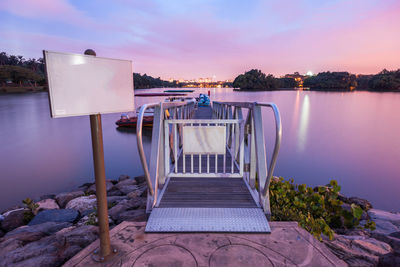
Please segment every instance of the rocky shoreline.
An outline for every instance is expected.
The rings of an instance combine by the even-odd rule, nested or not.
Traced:
[[[98,238],[98,229],[96,219],[96,194],[95,184],[87,183],[71,192],[66,192],[55,195],[44,195],[36,202],[25,207],[17,207],[4,211],[0,216],[0,266],[60,266],[80,251]],[[341,196],[344,207],[349,206],[354,203],[363,208],[364,212],[361,223],[365,223],[368,219],[372,219],[376,224],[376,230],[352,229],[354,230],[335,229],[336,234],[333,240],[323,239],[325,244],[332,252],[351,266],[400,266],[400,213],[393,213],[372,208],[371,204],[366,200],[354,197],[349,198]],[[110,229],[123,221],[147,221],[147,216],[145,212],[147,191],[145,180],[143,176],[131,178],[123,174],[116,180],[107,180],[106,183]]]
[[[340,199],[343,203],[343,208],[349,208],[353,203],[359,206],[364,210],[360,224],[364,226],[368,219],[376,223],[376,230],[362,229],[353,229],[349,230],[343,229],[335,229],[335,235],[333,240],[322,239],[326,246],[337,256],[344,261],[350,266],[400,266],[400,212],[395,213],[373,208],[367,200],[355,197],[349,197],[341,196]]]
[[[94,184],[88,182],[71,192],[66,192],[55,195],[44,195],[35,204],[31,220],[27,221],[27,216],[32,211],[27,207],[15,207],[5,211],[0,216],[0,266],[60,266],[98,238],[98,231],[96,213],[96,189]],[[106,184],[110,229],[123,221],[147,221],[147,216],[145,211],[146,205],[147,188],[144,176],[139,176],[132,179],[128,176],[122,175],[116,180],[107,180]]]

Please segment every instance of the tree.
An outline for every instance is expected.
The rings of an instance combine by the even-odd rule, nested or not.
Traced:
[[[325,90],[329,91],[344,90],[350,90],[354,89],[357,85],[356,76],[347,72],[329,72],[325,72],[319,73],[315,76],[312,76],[305,79],[303,86],[308,87],[313,90]]]
[[[180,87],[180,86],[176,81],[172,82],[161,80],[160,76],[159,78],[154,78],[145,74],[143,75],[138,74],[140,73],[134,73],[133,76],[134,84],[134,88],[137,89],[149,88],[166,87]]]
[[[22,84],[22,82],[27,82],[29,83],[34,82],[38,82],[44,79],[45,78],[41,75],[27,68],[19,66],[2,65],[1,67],[0,65],[0,81],[4,83],[8,80],[11,80],[12,82]]]
[[[233,83],[233,87],[242,89],[243,90],[268,90],[275,89],[278,87],[278,83],[276,79],[271,74],[267,75],[260,71],[262,70],[253,69],[249,71],[236,77]]]
[[[278,80],[279,88],[294,88],[298,87],[298,84],[294,78],[279,78]]]
[[[375,75],[369,80],[368,85],[368,89],[372,91],[400,91],[400,69],[399,69],[395,71],[389,71],[385,69],[379,73]]]

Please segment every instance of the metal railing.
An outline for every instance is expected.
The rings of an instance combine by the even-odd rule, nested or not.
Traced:
[[[137,143],[139,154],[148,188],[147,211],[150,211],[157,201],[159,184],[163,185],[165,183],[164,160],[164,145],[162,141],[164,133],[163,121],[171,117],[185,119],[189,119],[193,116],[195,105],[195,101],[190,101],[188,102],[167,102],[147,104],[141,106],[138,116],[136,129],[137,137]],[[149,169],[143,145],[142,131],[143,125],[143,118],[146,110],[150,108],[154,108],[154,112],[150,159],[150,167]]]
[[[213,108],[214,116],[218,119],[228,119],[233,117],[242,118],[243,116],[242,109],[247,109],[247,116],[244,127],[245,151],[245,162],[246,170],[243,177],[252,191],[253,197],[257,198],[262,206],[266,214],[270,217],[269,189],[269,185],[273,175],[280,147],[282,136],[282,126],[280,114],[276,105],[272,103],[228,102],[213,102]],[[269,168],[267,164],[266,151],[264,136],[264,131],[262,117],[262,107],[268,107],[272,109],[275,120],[275,141]],[[258,183],[258,189],[256,185]]]
[[[223,120],[213,119],[199,119],[201,120],[191,119],[187,120],[183,119],[169,119],[164,121],[165,166],[165,172],[167,177],[222,177],[239,178],[243,177],[243,131],[240,130],[243,128],[243,120],[235,119],[227,119]],[[193,133],[188,131],[193,127],[193,131],[206,133],[208,131],[217,134],[214,130],[217,128],[224,131],[224,139],[218,140],[226,145],[219,152],[205,151],[186,151],[185,146],[193,146],[197,143],[202,142],[207,142],[207,140],[197,140],[202,137],[205,137],[200,134],[193,134],[184,141],[183,137]],[[219,136],[208,136],[215,139]]]
[[[158,193],[163,194],[162,188],[168,183],[170,177],[232,177],[243,178],[256,202],[263,207],[265,213],[270,217],[269,186],[276,163],[282,136],[282,126],[279,111],[276,105],[272,103],[224,102],[213,102],[213,119],[192,120],[195,106],[194,102],[179,103],[167,103],[147,104],[142,106],[138,115],[137,130],[137,140],[139,153],[149,190],[147,208],[147,212],[160,203]],[[196,126],[202,128],[223,126],[225,135],[224,145],[227,150],[217,153],[196,153],[185,151],[183,132],[187,129]],[[274,147],[269,165],[267,163],[262,114],[262,107],[271,108],[274,114],[276,131]],[[149,108],[154,108],[154,116],[150,160],[150,169],[148,166],[142,143],[142,129],[144,112]],[[242,109],[247,109],[247,116],[244,120]],[[194,165],[198,166],[196,170]]]

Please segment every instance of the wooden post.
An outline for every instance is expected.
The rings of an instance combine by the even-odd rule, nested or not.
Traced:
[[[94,252],[93,259],[101,262],[106,260],[116,252],[116,250],[112,251],[110,242],[109,227],[108,214],[107,199],[106,182],[104,158],[103,140],[101,118],[101,114],[96,114],[94,115],[90,115],[91,137],[92,141],[93,158],[96,190],[97,206],[97,213],[99,229],[100,245],[100,250]],[[96,56],[96,53],[92,49],[87,49],[84,54],[89,55]]]
[[[92,139],[93,157],[95,177],[96,190],[97,204],[97,209],[99,229],[100,241],[100,252],[95,254],[95,260],[102,261],[111,254],[111,249],[109,231],[108,213],[107,202],[107,194],[106,189],[104,156],[101,117],[100,113],[95,115],[90,115],[91,135]]]

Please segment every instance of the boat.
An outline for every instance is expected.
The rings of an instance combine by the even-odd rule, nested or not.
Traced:
[[[179,89],[177,90],[164,90],[164,93],[189,93],[194,92],[194,90],[186,89]]]
[[[203,107],[210,106],[210,100],[209,96],[208,96],[204,94],[200,94],[198,100],[198,102],[197,103],[199,107]]]
[[[138,114],[132,117],[125,113],[123,113],[118,121],[115,122],[118,127],[125,127],[136,128],[137,124],[137,120]],[[147,109],[143,117],[143,126],[146,127],[153,127],[154,111],[154,109],[150,108],[148,109]],[[164,102],[185,102],[189,103],[192,102],[196,102],[196,99],[192,97],[170,97],[166,99],[165,98]],[[170,115],[167,109],[166,112],[166,116],[169,117]],[[140,106],[137,110],[138,113],[140,109]]]
[[[124,113],[122,115],[121,113],[121,118],[119,120],[115,122],[118,127],[127,127],[136,128],[137,124],[137,113],[136,116],[130,117],[128,114]],[[151,127],[153,126],[154,110],[149,109],[151,110],[146,111],[143,117],[143,126],[146,127]],[[137,109],[140,110],[140,109],[141,108]]]

